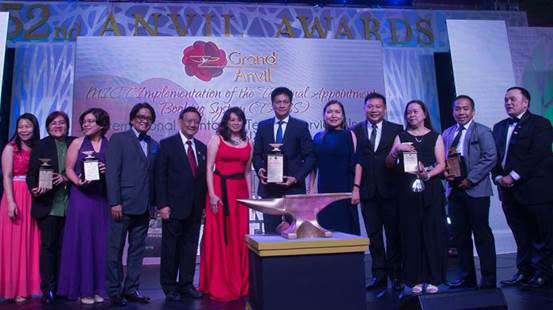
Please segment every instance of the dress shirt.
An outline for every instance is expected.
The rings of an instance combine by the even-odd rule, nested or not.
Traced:
[[[196,150],[194,139],[188,139],[179,129],[179,134],[184,145],[185,151],[188,155],[188,147],[189,147],[187,143],[189,141],[191,141],[191,145],[196,161],[197,166],[198,164],[198,156]]]
[[[290,116],[288,116],[281,121],[285,122],[281,124],[282,129],[282,134],[284,140],[284,137],[287,125],[289,121]],[[275,117],[274,126],[274,132],[273,130],[274,137],[275,142],[278,128],[279,126],[278,122],[280,121],[279,119]]]
[[[458,144],[456,148],[457,152],[463,156],[467,155],[464,152],[464,142],[466,134],[469,128],[473,121],[473,119],[471,119],[467,124],[463,125],[465,129],[463,131],[461,134],[461,136]],[[456,136],[462,125],[458,124],[455,132],[454,137]]]
[[[144,140],[139,140],[139,142],[145,156],[147,157],[148,151],[148,146],[146,141]],[[134,132],[135,136],[138,138],[140,134],[134,127],[131,127],[133,132]]]
[[[511,139],[514,130],[518,124],[519,123],[513,123],[509,125],[507,132],[506,142],[504,155],[501,164],[503,168],[505,168],[506,162],[509,146]],[[509,175],[516,181],[520,180],[520,175],[513,170],[514,171],[511,171]],[[519,121],[522,117],[526,112],[524,112],[519,115],[515,117],[519,119]],[[495,179],[497,181],[503,176],[497,176]]]
[[[378,149],[379,143],[381,139],[382,132],[382,128],[383,120],[381,120],[381,121],[375,124],[377,129],[374,148],[373,151],[375,151]],[[368,135],[367,137],[370,141],[370,137],[372,133],[373,128],[373,124],[369,121],[367,121],[367,131]]]

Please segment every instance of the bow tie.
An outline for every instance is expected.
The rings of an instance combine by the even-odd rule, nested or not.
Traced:
[[[147,137],[148,136],[144,133],[140,133],[138,136],[138,140],[141,141],[146,141]]]
[[[516,118],[509,118],[508,121],[509,125],[516,124],[518,124],[520,120],[521,119],[514,117]]]

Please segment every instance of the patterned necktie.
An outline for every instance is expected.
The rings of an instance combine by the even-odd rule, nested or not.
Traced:
[[[274,141],[278,144],[282,144],[283,140],[283,130],[282,126],[285,122],[281,120],[279,121],[278,122],[278,127],[276,135],[276,141]]]
[[[198,168],[196,160],[192,146],[192,142],[191,141],[187,141],[186,143],[188,147],[187,155],[189,164],[192,172],[193,176],[196,176],[197,170]]]
[[[369,140],[372,146],[373,146],[373,150],[376,151],[376,141],[378,126],[375,124],[371,124],[371,128],[372,128]]]
[[[451,148],[456,148],[460,141],[460,139],[462,135],[462,133],[465,129],[465,127],[463,126],[461,126],[456,135],[450,147]]]

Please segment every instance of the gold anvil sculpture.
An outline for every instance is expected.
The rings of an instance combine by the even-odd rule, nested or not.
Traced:
[[[332,232],[320,226],[317,220],[317,214],[331,203],[335,201],[346,199],[351,199],[352,193],[325,193],[323,194],[310,194],[286,195],[282,198],[264,199],[237,199],[237,201],[252,209],[271,215],[289,215],[293,218],[291,225],[280,233],[284,238],[291,239],[326,237],[332,237]]]

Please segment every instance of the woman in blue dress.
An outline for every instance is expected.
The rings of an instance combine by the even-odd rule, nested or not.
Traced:
[[[324,126],[325,130],[316,134],[314,138],[314,151],[316,158],[316,166],[311,174],[310,193],[315,193],[315,182],[317,182],[317,189],[318,193],[352,192],[354,172],[354,158],[356,143],[356,139],[354,134],[346,128],[346,119],[344,107],[339,101],[333,100],[327,103],[323,109]],[[350,200],[342,200],[333,203],[321,211],[318,216],[319,225],[330,230],[359,235],[359,219],[356,205],[352,205]]]

